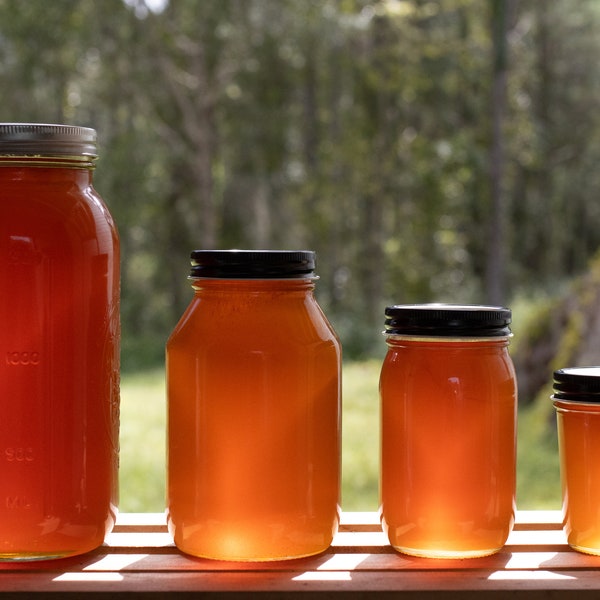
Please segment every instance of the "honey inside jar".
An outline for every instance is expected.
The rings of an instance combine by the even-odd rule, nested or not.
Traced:
[[[423,337],[388,334],[388,352],[383,365],[380,382],[382,442],[381,455],[381,510],[383,526],[393,547],[406,554],[439,558],[462,558],[486,555],[498,551],[505,543],[514,521],[515,506],[516,452],[516,390],[514,369],[507,352],[508,336],[485,337],[470,329],[469,337]],[[444,307],[451,313],[457,307]]]
[[[90,157],[45,157],[44,151],[67,142],[77,148],[83,143],[78,128],[50,126],[0,124],[0,323],[0,398],[2,402],[0,465],[0,560],[37,560],[81,554],[100,546],[116,519],[117,499],[119,407],[119,244],[116,230],[104,203],[93,189]],[[19,155],[20,133],[27,144],[33,144],[41,126],[44,136],[36,156]],[[9,156],[1,156],[14,144]]]
[[[581,367],[556,370],[554,374],[554,405],[556,410],[563,506],[563,526],[569,545],[576,550],[590,554],[600,555],[600,466],[597,459],[600,454],[600,367]]]
[[[168,523],[176,544],[182,551],[201,557],[229,560],[278,560],[320,553],[329,546],[339,524],[340,463],[340,344],[311,294],[315,283],[309,279],[203,279],[192,280],[196,295],[167,343],[168,433]]]

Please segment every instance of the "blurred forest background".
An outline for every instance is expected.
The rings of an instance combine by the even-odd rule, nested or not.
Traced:
[[[385,304],[436,301],[507,304],[514,309],[514,356],[519,375],[521,404],[531,410],[520,420],[533,454],[555,451],[548,386],[553,368],[581,362],[600,364],[599,269],[596,253],[600,243],[600,2],[594,0],[55,0],[0,0],[0,120],[69,123],[97,128],[101,151],[95,181],[119,226],[122,245],[122,355],[124,374],[162,364],[164,343],[191,297],[187,277],[190,251],[196,248],[308,248],[318,251],[318,299],[342,339],[346,362],[381,357],[385,349],[381,332]],[[525,480],[544,471],[542,458],[522,473]]]

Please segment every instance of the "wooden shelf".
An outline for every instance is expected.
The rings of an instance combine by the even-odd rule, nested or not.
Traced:
[[[175,547],[167,531],[163,514],[123,514],[102,548],[81,557],[36,563],[0,563],[0,598],[39,597],[46,595],[75,598],[150,598],[175,594],[206,598],[303,598],[308,597],[369,598],[376,594],[379,598],[480,598],[486,594],[495,598],[565,598],[600,597],[600,557],[588,556],[571,550],[567,545],[561,528],[559,511],[520,511],[513,531],[504,549],[496,555],[476,559],[456,560],[419,559],[398,554],[388,544],[375,513],[344,513],[340,530],[329,550],[321,555],[305,559],[268,563],[226,563],[193,558],[180,553]]]

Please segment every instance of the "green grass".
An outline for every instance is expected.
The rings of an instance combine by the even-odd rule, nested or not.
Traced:
[[[164,370],[157,369],[123,376],[121,408],[121,467],[120,476],[121,498],[120,507],[123,512],[137,511],[160,512],[164,510],[165,486],[165,424],[166,404],[164,386]],[[378,381],[381,364],[379,359],[345,364],[343,371],[342,507],[346,510],[376,510],[378,505],[379,434],[379,414]],[[517,502],[520,509],[551,509],[560,507],[560,490],[556,436],[552,423],[544,415],[548,413],[535,406],[519,413]]]
[[[379,464],[379,405],[378,382],[381,362],[376,360],[350,363],[344,365],[342,383],[342,507],[346,510],[376,510],[378,506]]]
[[[517,504],[520,509],[557,509],[561,507],[561,494],[558,449],[558,444],[554,409],[548,406],[551,402],[548,394],[548,398],[542,397],[532,405],[519,411],[517,457]]]
[[[159,369],[122,376],[121,387],[120,481],[120,510],[124,512],[163,512],[165,504],[165,489],[166,439],[165,424],[166,408],[164,370]]]

